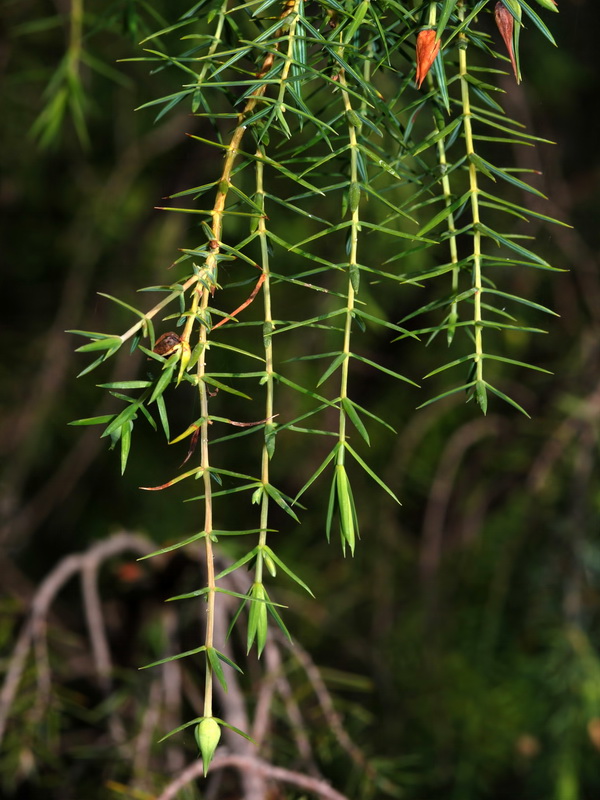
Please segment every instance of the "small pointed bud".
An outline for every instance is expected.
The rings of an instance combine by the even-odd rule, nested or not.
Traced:
[[[458,320],[458,316],[457,312],[454,308],[448,316],[447,341],[449,347],[451,345],[456,331],[456,324]]]
[[[497,2],[495,9],[495,18],[496,24],[503,39],[506,46],[516,80],[519,82],[519,79],[513,44],[514,18],[510,12],[502,2]]]
[[[551,11],[558,13],[559,10],[555,1],[556,0],[537,0],[538,4],[544,8]]]
[[[360,186],[357,182],[351,182],[349,189],[348,202],[350,210],[353,213],[358,209],[360,202],[361,193]]]
[[[212,717],[206,717],[195,727],[195,737],[197,745],[203,760],[204,772],[204,776],[206,776],[208,769],[221,736],[221,729],[216,720]]]
[[[276,576],[276,568],[275,564],[272,559],[267,553],[263,553],[263,559],[266,567],[272,577],[275,578]]]
[[[439,52],[441,43],[439,39],[436,40],[436,33],[435,29],[426,29],[419,32],[417,36],[416,47],[416,78],[417,88],[420,88],[434,61]]]

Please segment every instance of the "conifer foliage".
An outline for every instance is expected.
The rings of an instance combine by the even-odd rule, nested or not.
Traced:
[[[157,550],[152,556],[185,547],[202,548],[207,571],[201,588],[174,598],[206,604],[204,637],[193,650],[155,662],[186,656],[202,660],[205,678],[203,715],[183,725],[193,727],[206,772],[228,719],[217,718],[213,706],[214,682],[227,686],[226,669],[240,670],[214,635],[215,606],[225,593],[240,601],[234,624],[245,626],[246,649],[262,654],[272,623],[289,636],[280,605],[272,599],[272,584],[289,579],[310,594],[299,564],[285,563],[277,549],[282,530],[295,533],[316,482],[328,482],[330,499],[322,515],[325,537],[339,539],[343,555],[353,555],[359,539],[359,516],[351,477],[363,471],[378,494],[398,502],[395,492],[368,461],[370,434],[378,425],[391,432],[396,423],[357,401],[355,388],[370,375],[415,387],[424,376],[403,374],[403,354],[436,341],[439,364],[426,377],[446,373],[447,385],[433,397],[423,388],[422,406],[458,392],[486,415],[489,402],[503,402],[528,413],[503,387],[504,371],[541,368],[515,360],[501,349],[507,333],[538,331],[539,318],[554,313],[533,298],[513,294],[505,277],[515,271],[554,269],[514,223],[532,219],[555,223],[527,201],[527,195],[541,195],[520,167],[503,165],[515,146],[528,146],[540,140],[505,113],[498,92],[508,66],[520,82],[519,46],[536,34],[555,42],[540,14],[524,0],[449,0],[415,5],[389,0],[351,2],[290,0],[201,0],[146,35],[134,59],[171,75],[173,91],[142,104],[159,118],[184,105],[194,117],[188,147],[202,149],[204,169],[164,205],[165,213],[188,214],[196,241],[184,245],[163,284],[140,289],[156,300],[138,306],[104,295],[131,313],[132,324],[122,333],[73,330],[86,341],[77,350],[93,357],[80,374],[87,376],[125,347],[143,352],[143,375],[100,385],[122,403],[118,412],[79,420],[74,425],[100,425],[102,435],[118,452],[123,473],[140,424],[160,430],[171,446],[186,443],[181,471],[144,490],[162,492],[183,481],[199,508],[199,530]],[[317,468],[301,482],[278,486],[271,475],[274,462],[285,463],[299,436],[330,442]],[[214,565],[214,548],[228,536],[249,544],[240,557],[218,573]],[[186,427],[174,428],[172,410],[181,389],[195,394],[194,410]],[[66,87],[76,128],[86,136],[73,58]],[[222,529],[221,508],[235,500],[241,521],[235,529]],[[252,578],[247,592],[236,592],[227,580],[232,573],[250,569]],[[363,342],[373,334],[391,344],[376,358]],[[406,291],[427,298],[399,316]],[[52,111],[48,105],[36,127],[50,137]],[[242,451],[244,468],[232,469],[232,455]],[[544,12],[558,10],[552,0],[539,0]],[[74,22],[74,36],[80,37],[81,15]]]

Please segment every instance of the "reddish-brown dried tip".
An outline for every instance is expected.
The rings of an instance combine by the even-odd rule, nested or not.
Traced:
[[[416,45],[416,78],[417,88],[420,88],[434,61],[440,50],[440,39],[436,40],[436,32],[433,28],[419,31],[417,36]]]
[[[495,19],[497,26],[506,46],[516,80],[519,82],[519,78],[517,68],[514,52],[513,41],[514,19],[512,15],[502,2],[497,2],[495,9]]]

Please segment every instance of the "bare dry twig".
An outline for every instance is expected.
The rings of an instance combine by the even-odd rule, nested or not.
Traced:
[[[283,636],[279,636],[279,640],[285,645],[302,666],[311,684],[329,727],[340,745],[355,763],[372,778],[376,777],[376,772],[368,762],[364,754],[358,746],[354,743],[344,727],[341,716],[334,707],[333,700],[317,667],[306,650],[296,642],[292,646]]]
[[[347,796],[340,793],[322,779],[307,776],[302,773],[279,767],[274,766],[258,758],[249,756],[221,754],[217,752],[211,763],[211,771],[231,767],[246,771],[252,771],[276,781],[298,787],[326,800],[350,800]],[[202,761],[198,760],[189,766],[162,791],[157,800],[173,800],[181,789],[192,781],[202,776],[204,770]]]
[[[500,422],[497,417],[489,416],[471,421],[459,428],[449,441],[440,459],[437,471],[432,483],[423,522],[420,559],[421,574],[425,581],[433,581],[438,568],[442,552],[444,523],[460,462],[467,450],[484,437],[498,433]]]
[[[39,639],[45,639],[46,619],[51,605],[58,593],[72,576],[87,569],[97,569],[98,565],[121,552],[130,550],[144,555],[150,553],[153,545],[141,535],[127,532],[121,532],[93,545],[83,554],[71,555],[61,560],[41,584],[33,599],[29,616],[20,633],[10,659],[4,682],[0,694],[0,743],[4,736],[11,709],[21,681],[31,647],[38,641],[37,648],[39,654]],[[96,616],[87,609],[90,638],[97,642],[104,639],[103,623],[101,618],[99,628]],[[96,662],[96,669],[99,677],[103,678],[106,665],[104,661],[100,663]]]

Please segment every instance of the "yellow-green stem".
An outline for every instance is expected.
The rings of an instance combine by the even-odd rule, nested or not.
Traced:
[[[141,329],[143,329],[146,322],[154,317],[160,311],[168,305],[183,292],[185,292],[195,284],[198,279],[195,274],[182,284],[180,288],[170,293],[160,301],[149,311],[145,313],[143,319],[141,319],[133,325],[124,333],[119,337],[123,343],[136,334]]]
[[[446,209],[452,204],[452,196],[449,178],[447,172],[448,162],[447,162],[444,138],[442,137],[437,141],[438,161],[441,173],[441,181]],[[451,263],[458,264],[458,255],[454,215],[451,211],[447,218],[447,226],[449,234],[449,244]],[[452,302],[448,319],[449,325],[447,334],[448,344],[452,341],[457,313],[457,302]],[[434,106],[433,111],[434,120],[437,132],[441,131],[444,126],[442,115],[438,108]],[[431,3],[429,10],[429,27],[435,27],[437,19],[437,3]],[[458,287],[458,268],[454,267],[452,271],[452,293],[456,294]],[[430,91],[434,88],[434,81],[430,71],[426,77]]]
[[[207,612],[205,642],[206,649],[213,648],[215,588],[214,563],[211,535],[212,531],[212,491],[210,473],[208,426],[209,422],[208,395],[204,381],[208,343],[208,309],[210,297],[217,287],[217,277],[218,257],[220,253],[224,213],[232,172],[242,139],[246,131],[245,119],[254,109],[266,91],[266,83],[258,86],[246,103],[240,115],[227,149],[212,212],[211,240],[208,245],[208,252],[203,270],[203,282],[195,287],[191,305],[182,336],[182,341],[188,345],[196,318],[200,315],[200,329],[199,340],[201,351],[197,366],[197,374],[202,420],[200,433],[201,449],[201,466],[203,473],[205,512],[204,526],[207,569]],[[212,700],[213,678],[212,669],[207,655],[206,664],[204,710],[204,717],[212,717]],[[274,53],[268,53],[264,60],[257,79],[266,75],[271,68],[275,57]],[[281,14],[287,16],[290,12],[287,4]]]
[[[83,19],[84,10],[83,9],[83,0],[72,0],[71,7],[68,56],[69,62],[69,69],[75,76],[78,72],[82,45]]]
[[[288,15],[293,15],[293,19],[290,23],[288,33],[288,44],[287,51],[281,74],[278,96],[278,101],[281,105],[284,102],[287,80],[293,61],[293,53],[295,33],[298,21],[298,12],[299,0],[294,0],[286,5]]]
[[[441,172],[441,183],[446,209],[452,204],[452,195],[450,181],[447,171],[448,165],[444,139],[440,138],[437,143],[438,161]],[[447,215],[447,226],[449,237],[450,258],[452,265],[458,265],[458,253],[455,222],[453,211]],[[449,345],[452,341],[454,330],[453,324],[457,316],[457,302],[453,301],[450,308],[448,333],[447,337]],[[458,290],[458,280],[459,274],[458,267],[456,266],[452,270],[452,295],[456,294]],[[438,131],[444,127],[439,110],[434,109],[434,116],[436,127]]]
[[[348,289],[343,345],[344,360],[341,365],[340,402],[347,398],[349,370],[351,333],[353,314],[355,303],[355,292],[352,280],[352,269],[358,269],[357,255],[358,247],[358,233],[360,229],[360,218],[358,205],[352,202],[351,216],[349,264],[347,285]],[[345,75],[341,73],[339,79],[342,88],[341,92],[346,113],[349,118],[348,131],[350,147],[350,198],[353,194],[352,187],[358,187],[358,171],[357,160],[358,144],[355,125],[349,120],[353,111],[348,92],[345,90],[347,85]],[[345,460],[346,416],[344,410],[340,407],[339,426],[339,447],[337,455],[337,465],[343,465]]]
[[[272,323],[269,260],[266,220],[264,213],[264,163],[259,159],[256,163],[256,202],[263,213],[258,219],[258,230],[261,252],[261,264],[264,277],[262,288],[264,308],[264,326],[266,334],[265,339],[265,363],[266,385],[265,416],[265,432],[269,432],[269,427],[274,411],[273,353],[271,333]],[[288,47],[281,73],[278,101],[282,105],[285,97],[286,83],[292,64],[295,29],[297,25],[299,0],[293,0],[285,4],[284,13],[293,16],[288,33]],[[261,548],[266,544],[270,499],[265,490],[261,500],[259,546]],[[269,453],[266,439],[262,446],[261,465],[261,481],[264,487],[269,484]],[[256,563],[255,578],[256,583],[261,583],[263,578],[263,562],[262,549],[259,550]],[[260,147],[256,155],[264,158],[264,153]]]
[[[257,161],[256,172],[256,202],[263,212],[258,221],[258,230],[261,252],[261,263],[264,279],[262,287],[264,310],[265,342],[266,399],[265,404],[265,433],[269,430],[269,426],[273,416],[274,408],[273,351],[271,333],[273,321],[271,304],[269,258],[266,225],[266,218],[264,214],[264,188],[263,183],[264,169],[262,161]],[[266,491],[262,495],[261,506],[259,544],[262,548],[266,544],[269,508],[269,497]],[[269,484],[269,454],[266,440],[262,448],[261,479],[263,486]],[[263,566],[262,551],[259,550],[256,566],[256,583],[262,582]],[[258,155],[264,155],[260,150]]]
[[[265,276],[262,288],[264,307],[264,324],[269,333],[272,323],[268,246],[266,226],[266,218],[264,214],[264,163],[259,159],[256,163],[256,201],[263,213],[258,219],[258,230],[261,252],[262,269]],[[287,80],[292,64],[295,29],[297,25],[299,0],[287,0],[282,16],[293,16],[288,32],[288,46],[281,74],[278,102],[283,105]],[[274,404],[273,399],[273,359],[271,338],[269,334],[265,339],[266,406],[265,411],[265,426],[269,425],[273,415]],[[259,548],[266,545],[269,509],[269,496],[265,490],[261,498]],[[266,440],[262,447],[261,466],[261,481],[264,487],[269,484],[269,454]],[[263,575],[263,558],[262,549],[259,549],[255,569],[255,583],[262,583]],[[264,158],[264,153],[260,147],[256,155]]]
[[[428,24],[430,28],[434,28],[436,24],[437,14],[437,7],[435,3],[431,3],[429,8],[428,17]]]
[[[197,364],[198,385],[202,420],[200,434],[201,465],[204,489],[204,533],[207,579],[206,584],[208,589],[207,596],[205,643],[206,649],[213,648],[214,628],[215,579],[213,549],[211,536],[213,528],[212,501],[212,492],[210,470],[208,429],[209,423],[208,394],[204,380],[206,369],[206,361],[208,328],[206,324],[201,324],[199,336],[201,351]],[[204,717],[212,717],[212,669],[207,655],[206,663],[204,709]],[[204,288],[201,293],[200,314],[203,319],[208,312],[208,305],[210,294],[209,288]]]
[[[199,89],[200,89],[208,70],[211,66],[213,62],[213,56],[220,43],[226,15],[228,0],[224,0],[224,1],[219,11],[218,21],[212,41],[205,56],[205,62],[199,74],[196,82]]]
[[[476,381],[483,381],[483,359],[481,301],[482,278],[481,263],[481,234],[479,228],[480,222],[478,176],[477,169],[471,158],[475,153],[473,141],[468,75],[467,54],[468,40],[463,32],[459,36],[458,50],[459,54],[459,71],[461,88],[462,110],[465,143],[468,162],[469,180],[473,233],[473,267],[474,311],[473,320],[474,326]],[[459,10],[459,20],[464,20],[464,7],[461,3]]]

